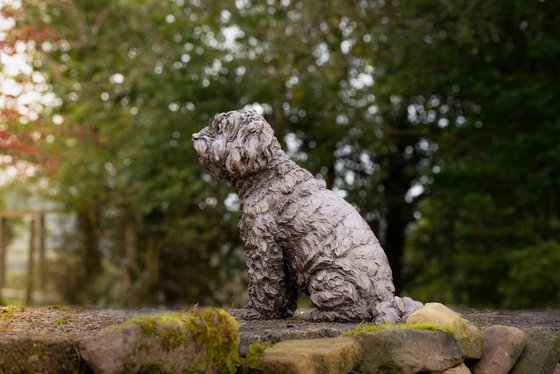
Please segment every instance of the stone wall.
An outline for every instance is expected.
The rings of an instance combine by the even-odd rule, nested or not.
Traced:
[[[548,328],[536,327],[523,330],[510,326],[495,325],[480,329],[457,313],[440,304],[428,304],[408,318],[407,324],[388,326],[360,326],[349,332],[344,337],[285,341],[277,344],[265,351],[261,359],[263,371],[269,373],[418,373],[430,372],[454,374],[471,373],[485,374],[528,373],[554,373],[560,358],[560,332]]]
[[[105,328],[90,332],[81,330],[77,334],[68,329],[65,333],[46,333],[40,328],[21,331],[23,325],[33,326],[30,316],[37,319],[47,316],[58,326],[69,326],[73,320],[84,326],[84,314],[96,326],[96,317],[116,314],[93,310],[66,313],[64,318],[56,317],[44,308],[0,314],[0,372],[45,373],[123,373],[146,372],[155,373],[196,372],[219,373],[253,372],[274,373],[411,373],[423,372],[452,373],[555,373],[560,357],[560,331],[547,327],[516,328],[512,326],[492,325],[481,328],[441,304],[428,304],[410,317],[406,324],[378,326],[362,324],[312,323],[301,317],[285,320],[263,321],[236,321],[231,315],[220,309],[196,308],[191,311],[161,314],[143,313],[125,321],[107,319]],[[273,334],[283,325],[282,336]],[[21,325],[14,324],[15,320],[23,321]]]

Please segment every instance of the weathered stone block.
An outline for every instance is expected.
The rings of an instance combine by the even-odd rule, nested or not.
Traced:
[[[439,331],[414,329],[410,328],[389,326],[370,332],[361,332],[353,336],[362,346],[362,358],[356,370],[357,373],[396,373],[441,372],[463,363],[464,353],[461,347],[451,335]]]
[[[464,351],[466,357],[472,359],[478,359],[482,357],[483,338],[482,333],[479,328],[469,321],[465,319],[458,313],[454,311],[442,304],[438,303],[427,303],[421,308],[413,313],[407,318],[406,323],[410,324],[421,323],[433,323],[451,327],[453,330],[452,334],[461,346]]]
[[[510,373],[515,374],[532,374],[536,373],[543,374],[553,374],[560,359],[560,336],[559,332],[548,328],[540,327],[533,327],[524,331],[527,339],[527,344]]]
[[[75,342],[68,338],[60,337],[54,337],[47,335],[39,335],[9,334],[3,333],[0,340],[0,372],[5,373],[82,373],[86,370],[85,366],[80,360],[76,350]]]
[[[471,374],[471,372],[469,368],[463,363],[461,363],[461,364],[457,366],[450,369],[448,369],[442,372],[441,374]]]
[[[361,355],[361,347],[354,338],[346,337],[333,338],[294,340],[283,341],[265,350],[264,354],[260,359],[260,365],[263,372],[273,374],[331,374],[346,373],[350,372],[360,359]]]
[[[481,359],[475,363],[471,370],[474,374],[507,374],[516,362],[526,345],[526,340],[525,333],[516,327],[496,325],[485,328],[482,331],[484,339],[483,350],[483,355]]]
[[[119,326],[105,330],[94,336],[83,338],[77,343],[81,356],[95,373],[152,372],[165,373],[188,372],[223,373],[234,373],[239,362],[238,351],[239,343],[238,326],[234,319],[222,310],[203,307],[184,314],[172,314],[138,317],[132,319]]]

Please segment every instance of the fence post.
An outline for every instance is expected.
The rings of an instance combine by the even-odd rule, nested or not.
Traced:
[[[4,217],[0,213],[0,303],[3,303],[2,296],[2,291],[5,285],[5,281],[6,277],[5,278],[6,266],[6,251],[4,233],[5,231],[4,226]]]
[[[39,280],[40,284],[39,287],[41,291],[46,291],[46,265],[45,232],[45,216],[43,212],[37,214],[37,246],[39,257]]]
[[[36,243],[36,223],[37,219],[36,215],[31,215],[30,226],[30,233],[29,248],[27,272],[27,283],[25,297],[25,304],[30,306],[33,302],[34,280],[34,262]]]

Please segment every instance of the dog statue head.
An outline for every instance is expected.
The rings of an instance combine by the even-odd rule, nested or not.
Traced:
[[[211,125],[192,135],[194,147],[198,154],[199,160],[204,167],[217,177],[233,181],[257,173],[266,168],[269,163],[278,152],[283,153],[271,127],[261,115],[251,110],[240,110],[217,114]]]

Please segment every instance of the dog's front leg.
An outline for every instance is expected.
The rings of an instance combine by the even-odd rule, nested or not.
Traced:
[[[242,318],[247,319],[273,319],[291,317],[295,311],[297,299],[297,288],[289,282],[285,272],[283,254],[281,248],[270,238],[259,237],[254,239],[246,239],[244,247],[245,247],[249,281],[248,290],[250,301],[242,313]]]

